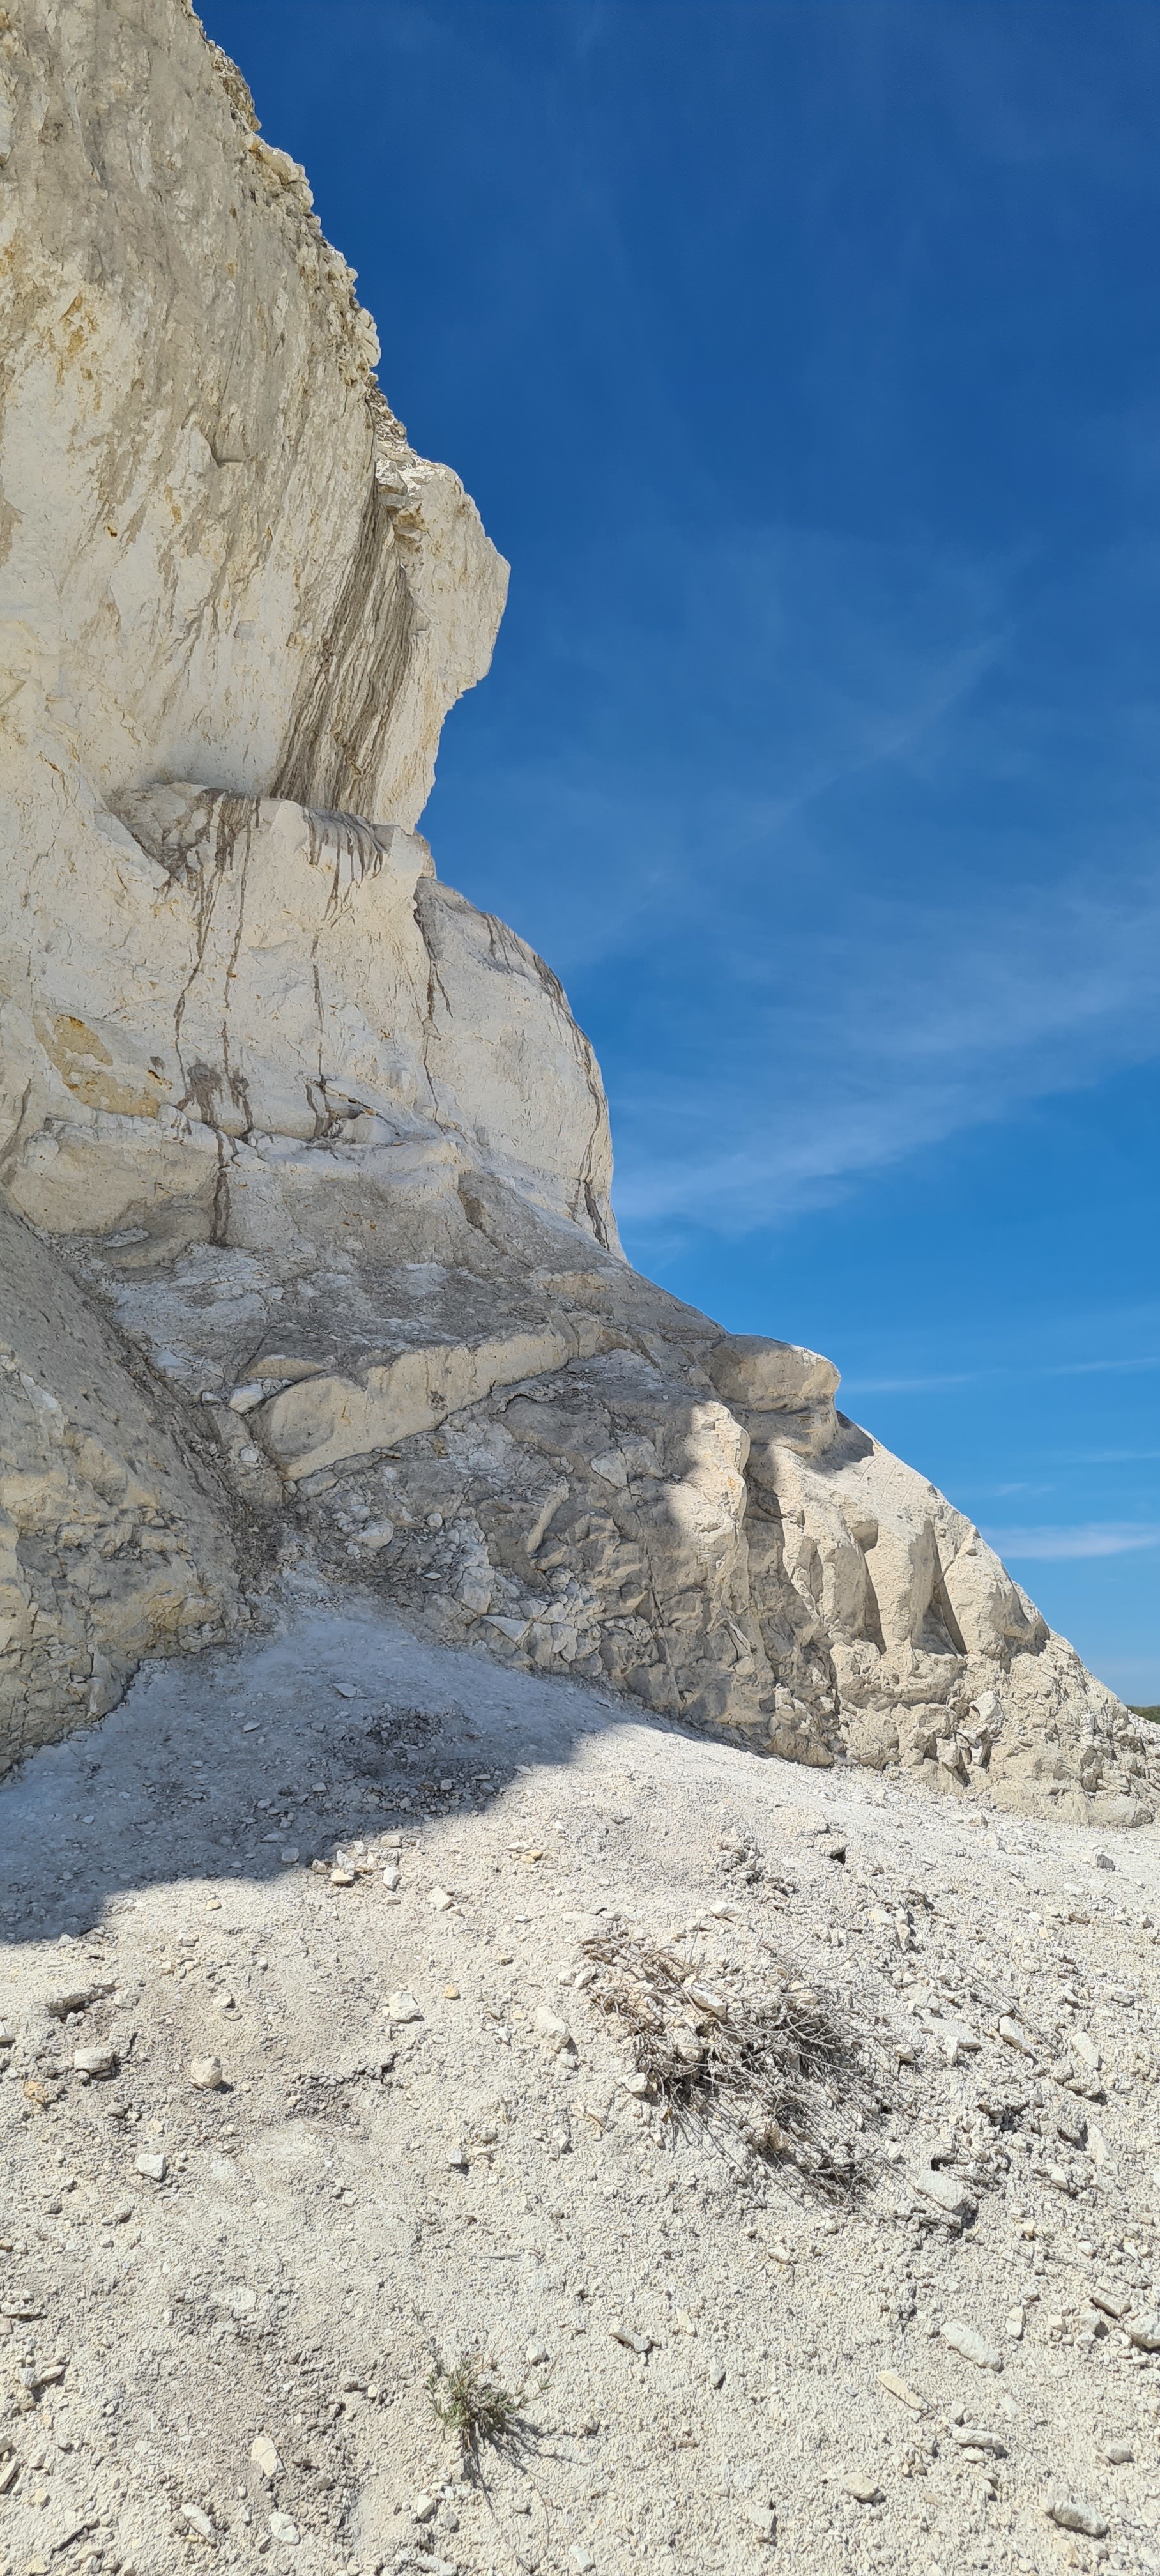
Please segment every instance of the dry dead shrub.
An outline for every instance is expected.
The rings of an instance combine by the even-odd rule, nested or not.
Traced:
[[[788,2161],[808,2184],[826,2196],[851,2195],[868,2176],[863,2125],[879,2106],[863,2037],[816,1990],[776,1976],[758,1997],[715,1982],[676,1953],[624,1930],[614,1930],[583,1943],[583,1955],[600,1973],[586,1991],[586,2001],[629,2040],[637,2073],[675,2130],[706,2129],[735,2159],[747,2149],[769,2162]]]

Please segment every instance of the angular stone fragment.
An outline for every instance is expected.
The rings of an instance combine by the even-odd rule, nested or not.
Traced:
[[[72,2013],[82,2011],[112,1990],[110,1982],[90,1981],[59,1990],[45,1999],[44,2009],[53,2017],[62,2020]]]
[[[1108,2316],[1118,2321],[1127,2316],[1133,2304],[1131,2291],[1100,2287],[1089,2292],[1092,2305]]]
[[[116,2050],[108,2043],[83,2046],[74,2050],[73,2065],[77,2072],[93,2077],[107,2076],[114,2071],[117,2063]]]
[[[227,1399],[229,1409],[236,1414],[243,1415],[251,1411],[264,1400],[271,1390],[263,1381],[254,1381],[237,1386]]]
[[[883,2369],[877,2373],[877,2384],[915,2414],[920,2416],[929,2411],[926,2401],[893,2369]]]
[[[963,2185],[950,2173],[934,2166],[908,2167],[908,2177],[913,2187],[942,2211],[947,2217],[960,2222],[967,2216],[972,2205]]]
[[[572,2040],[566,2024],[547,2005],[540,2005],[535,2011],[533,2025],[536,2035],[546,2041],[556,2054],[571,2048]]]
[[[979,2368],[998,2372],[1004,2367],[1001,2353],[970,2325],[958,2319],[944,2321],[941,2330],[942,2340],[952,2349]]]
[[[1045,2509],[1049,2518],[1060,2528],[1095,2539],[1105,2538],[1109,2529],[1108,2519],[1095,2508],[1083,2502],[1064,2498],[1055,2498],[1047,2503]]]

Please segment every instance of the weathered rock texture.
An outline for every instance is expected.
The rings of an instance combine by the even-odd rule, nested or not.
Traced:
[[[807,1762],[901,1765],[940,1786],[1128,1821],[1146,1812],[1146,1755],[1132,1719],[1045,1624],[964,1517],[836,1410],[833,1365],[784,1343],[731,1337],[629,1271],[615,1239],[607,1113],[596,1064],[553,975],[517,936],[440,884],[416,829],[447,707],[487,669],[506,575],[455,475],[416,457],[373,380],[377,336],[312,214],[304,173],[259,138],[246,88],[181,0],[27,0],[18,30],[4,22],[0,190],[7,388],[0,438],[4,874],[0,900],[0,1186],[3,1196],[0,1728],[8,1756],[107,1705],[140,1654],[222,1632],[274,1568],[289,1587],[368,1585],[501,1660],[605,1678],[649,1704]]]
[[[0,1753],[9,1758],[114,1705],[142,1654],[160,1645],[203,1643],[221,1635],[236,1611],[236,1581],[220,1497],[167,1424],[171,1408],[140,1383],[110,1327],[52,1252],[8,1213],[0,1209]]]

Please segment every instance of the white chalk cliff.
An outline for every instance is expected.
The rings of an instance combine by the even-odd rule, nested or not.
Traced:
[[[487,671],[507,575],[456,475],[417,457],[374,380],[379,344],[345,261],[322,238],[303,171],[259,136],[245,85],[180,0],[25,0],[17,21],[0,11],[0,167],[5,385],[0,440],[0,688],[4,865],[0,894],[0,1760],[109,1707],[141,1656],[226,1635],[277,1601],[362,1586],[497,1659],[603,1679],[648,1705],[806,1762],[900,1766],[944,1789],[1128,1824],[1151,1812],[1148,1757],[1136,1721],[1047,1626],[966,1518],[836,1409],[832,1364],[783,1342],[729,1336],[628,1269],[615,1238],[607,1112],[596,1063],[553,975],[518,936],[441,884],[417,829],[447,708]]]

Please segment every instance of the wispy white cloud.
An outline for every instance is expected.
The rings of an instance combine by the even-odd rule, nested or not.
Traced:
[[[890,1393],[930,1393],[981,1385],[1007,1379],[1087,1377],[1106,1373],[1134,1376],[1160,1367],[1160,1357],[1148,1354],[1093,1361],[1076,1359],[1054,1363],[1034,1362],[1020,1355],[1019,1359],[965,1371],[869,1377],[854,1374],[845,1380],[846,1393],[850,1397]],[[1131,1451],[1099,1452],[1070,1462],[1084,1464],[1118,1464],[1136,1460],[1153,1460],[1160,1456],[1157,1450]]]
[[[1152,1353],[1146,1355],[1065,1362],[1046,1367],[1042,1373],[1055,1376],[1084,1376],[1106,1374],[1135,1374],[1160,1368],[1160,1354]],[[1157,1456],[1157,1452],[1125,1453],[1143,1456]]]
[[[1154,821],[1160,764],[1129,688],[1075,704],[1053,695],[1027,634],[1027,565],[799,527],[720,528],[708,495],[700,527],[638,525],[591,566],[586,614],[536,604],[549,669],[547,735],[473,784],[462,841],[487,862],[464,889],[513,920],[561,972],[581,1016],[595,1018],[612,1097],[618,1213],[649,1257],[694,1225],[737,1235],[830,1202],[916,1152],[1152,1057],[1160,1046],[1160,893]],[[1114,636],[1126,567],[1102,558],[1085,573],[1087,622]],[[579,740],[559,720],[559,692],[585,709]],[[455,879],[459,854],[436,845],[440,866]]]
[[[1119,1466],[1160,1461],[1160,1449],[1114,1449],[1067,1453],[1059,1457],[1055,1462],[1062,1467]]]
[[[1126,1065],[1148,1060],[1160,1045],[1160,884],[1138,880],[1056,896],[1048,917],[1041,887],[1008,888],[991,900],[981,891],[955,912],[910,902],[905,920],[891,921],[887,905],[861,906],[861,974],[853,950],[820,929],[813,940],[767,928],[763,945],[776,956],[783,983],[813,987],[808,1006],[790,996],[775,1025],[745,1031],[748,1082],[740,1086],[729,1066],[740,1032],[697,1077],[638,1082],[619,1104],[618,1205],[625,1220],[649,1223],[677,1215],[730,1228],[762,1225],[840,1194],[850,1183],[963,1130],[1010,1117],[1032,1101],[1091,1083]],[[757,923],[739,926],[742,948],[763,944]],[[1093,1371],[1127,1365],[1110,1359],[1066,1364]]]
[[[939,1392],[978,1384],[992,1372],[972,1370],[963,1372],[874,1377],[852,1376],[843,1381],[846,1400],[860,1399],[864,1396],[891,1393],[920,1393]]]
[[[1119,1523],[1098,1523],[1072,1527],[984,1529],[983,1536],[1003,1559],[1047,1562],[1112,1557],[1140,1550],[1160,1547],[1160,1525],[1135,1525]]]

